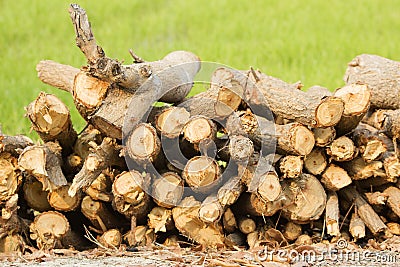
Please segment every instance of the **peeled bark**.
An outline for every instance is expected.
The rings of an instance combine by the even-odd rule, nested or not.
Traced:
[[[184,191],[184,182],[180,176],[176,173],[172,172],[167,172],[160,175],[162,176],[158,178],[153,182],[152,189],[152,196],[155,203],[160,206],[167,208],[171,208],[177,205],[181,201]]]
[[[17,193],[17,191],[22,182],[22,176],[18,167],[17,159],[7,152],[2,152],[4,153],[0,153],[0,203],[7,201],[10,197]]]
[[[397,155],[393,152],[385,152],[383,156],[383,166],[386,174],[389,181],[396,182],[398,178],[399,176],[400,178],[400,160]]]
[[[67,181],[62,171],[61,166],[61,148],[56,144],[50,142],[44,145],[37,145],[26,147],[23,151],[19,157],[18,162],[21,169],[28,173],[32,175],[41,182],[43,186],[43,190],[50,191],[50,192],[58,188],[67,184]]]
[[[327,153],[333,160],[338,161],[349,161],[353,159],[357,156],[358,152],[358,150],[354,143],[349,137],[345,136],[341,136],[333,141],[328,147],[326,151],[327,151]]]
[[[302,172],[304,162],[302,158],[299,156],[290,156],[290,155],[282,158],[279,163],[279,169],[283,176],[283,178],[297,178]]]
[[[335,139],[336,135],[336,131],[334,127],[327,127],[325,128],[313,128],[312,131],[314,135],[315,143],[316,146],[320,147],[324,147],[329,145]]]
[[[34,102],[29,104],[27,108],[27,116],[30,120],[33,128],[44,142],[54,141],[58,141],[63,149],[62,151],[65,156],[72,152],[73,144],[77,138],[77,134],[72,125],[69,110],[65,104],[54,95],[48,94],[41,92]]]
[[[326,213],[325,218],[326,222],[327,234],[333,236],[340,236],[339,221],[340,212],[339,207],[339,201],[338,197],[336,193],[330,190],[327,194]]]
[[[355,205],[357,208],[357,213],[368,228],[375,235],[376,235],[388,229],[379,216],[357,191],[354,187],[346,187],[340,191],[340,195],[344,197],[347,201],[351,203],[354,201]]]
[[[207,224],[202,221],[198,216],[201,203],[197,201],[192,197],[188,197],[183,199],[179,206],[175,207],[172,211],[176,227],[181,233],[183,235],[206,247],[224,247],[224,236],[221,228],[219,225],[211,224]]]
[[[289,84],[277,78],[271,77],[259,72],[253,72],[254,78],[256,81],[256,86],[246,91],[246,100],[252,104],[266,106],[276,115],[288,119],[313,127],[325,127],[337,125],[342,115],[344,107],[342,100],[336,97],[314,96],[316,97],[311,96],[305,92],[300,90],[298,84]]]
[[[347,84],[358,82],[367,84],[371,91],[371,106],[384,109],[396,109],[400,108],[400,63],[396,61],[391,60],[375,55],[362,54],[354,58],[348,65],[344,79]]]
[[[351,184],[352,180],[348,173],[342,168],[334,164],[330,164],[326,169],[322,175],[321,183],[325,186],[324,187],[332,191],[337,191]]]
[[[114,140],[107,137],[103,139],[102,144],[97,145],[93,142],[91,143],[92,149],[91,153],[87,156],[82,168],[79,172],[74,178],[71,187],[69,188],[68,195],[73,196],[80,190],[86,190],[89,185],[107,168],[111,166],[123,166],[124,164],[123,160],[120,156],[119,152],[120,148]]]
[[[311,153],[306,156],[304,160],[304,167],[307,171],[309,173],[315,175],[319,175],[324,172],[328,164],[324,150],[320,148],[314,148],[311,152]]]
[[[150,210],[152,206],[152,202],[150,196],[146,192],[148,189],[148,185],[150,181],[150,177],[147,173],[146,177],[143,177],[141,173],[132,169],[130,172],[124,172],[116,177],[113,183],[112,190],[114,197],[113,205],[118,212],[124,215],[128,218],[135,217],[137,222],[143,222],[146,220],[147,214]]]
[[[282,215],[289,220],[299,223],[308,223],[311,221],[319,219],[325,209],[327,196],[324,189],[319,181],[315,176],[308,174],[303,174],[296,180],[285,180],[286,182],[284,193],[286,197],[284,201],[283,211]]]
[[[382,193],[378,191],[374,192],[368,192],[364,193],[364,195],[369,204],[374,205],[385,205],[387,201],[388,197],[389,196],[385,193]]]

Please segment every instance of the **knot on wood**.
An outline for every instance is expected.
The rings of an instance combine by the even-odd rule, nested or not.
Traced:
[[[150,66],[145,65],[145,66],[140,67],[140,71],[139,69],[141,75],[144,77],[148,78],[149,77],[153,74],[152,73]]]

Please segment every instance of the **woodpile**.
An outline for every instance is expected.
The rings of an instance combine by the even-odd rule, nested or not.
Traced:
[[[333,92],[317,85],[304,92],[300,83],[291,84],[253,69],[240,71],[222,67],[215,70],[210,81],[210,87],[203,93],[187,98],[201,64],[198,56],[186,51],[172,52],[159,61],[145,62],[131,51],[134,61],[130,66],[109,58],[97,43],[85,11],[77,5],[71,5],[69,10],[76,34],[76,43],[87,59],[88,64],[79,69],[52,61],[41,61],[37,66],[38,76],[42,82],[71,93],[75,106],[88,124],[79,134],[73,128],[68,107],[54,95],[42,92],[26,109],[28,117],[41,140],[35,143],[26,136],[0,136],[0,252],[23,251],[26,243],[44,250],[73,247],[77,249],[89,248],[96,244],[104,248],[117,248],[122,245],[133,246],[146,246],[156,242],[171,245],[199,244],[206,248],[217,248],[299,245],[326,240],[334,242],[340,238],[348,238],[356,241],[372,238],[379,240],[400,232],[400,191],[399,187],[400,165],[397,140],[400,136],[400,63],[373,55],[360,55],[350,62],[345,77],[346,85]],[[85,239],[90,233],[92,243]]]

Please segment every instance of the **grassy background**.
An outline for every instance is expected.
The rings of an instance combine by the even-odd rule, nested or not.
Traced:
[[[148,61],[159,59],[170,51],[183,49],[193,51],[204,60],[218,62],[240,69],[245,69],[251,66],[290,82],[301,80],[306,87],[316,84],[325,86],[333,90],[343,84],[342,78],[348,62],[357,55],[363,53],[373,53],[400,61],[400,1],[378,0],[349,1],[291,0],[267,1],[263,0],[241,1],[163,0],[140,1],[136,0],[116,1],[103,0],[89,1],[75,1],[87,10],[95,36],[109,57],[131,61],[127,50],[132,47],[136,53]],[[56,94],[71,107],[73,121],[78,131],[85,124],[73,106],[71,98],[67,93],[59,91],[43,84],[37,78],[35,66],[41,59],[50,59],[77,67],[85,64],[85,59],[75,44],[73,28],[67,11],[70,1],[36,0],[0,0],[0,32],[0,122],[6,134],[28,133],[30,128],[29,120],[23,117],[24,107],[36,97],[41,90]]]

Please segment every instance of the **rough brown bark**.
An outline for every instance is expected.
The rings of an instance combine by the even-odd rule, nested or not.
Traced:
[[[339,207],[339,200],[337,195],[335,191],[331,191],[327,192],[327,199],[325,215],[327,234],[333,236],[340,236],[339,221],[340,212]]]
[[[326,169],[322,175],[321,183],[325,186],[324,187],[332,191],[337,191],[351,184],[352,180],[347,172],[342,168],[336,165],[331,163]]]
[[[382,134],[375,128],[367,124],[361,123],[354,129],[353,138],[355,145],[359,148],[361,156],[366,162],[371,162],[371,161],[380,159],[387,150],[387,145],[392,146],[389,138]]]
[[[143,222],[146,220],[147,214],[150,210],[152,206],[152,202],[150,196],[146,192],[151,179],[148,174],[144,177],[140,172],[133,170],[129,172],[124,172],[117,176],[114,181],[112,187],[112,191],[114,196],[113,205],[116,210],[120,213],[124,215],[128,218],[135,217],[137,222]]]
[[[24,252],[26,245],[22,236],[18,234],[11,234],[1,238],[0,239],[0,253],[11,254],[17,253],[19,254]]]
[[[396,109],[400,108],[400,70],[399,72],[400,63],[396,61],[391,60],[375,55],[362,54],[356,57],[349,63],[343,80],[348,84],[357,82],[361,82],[367,84],[371,91],[371,106],[376,108],[391,109]]]
[[[349,137],[345,136],[341,136],[333,141],[327,148],[327,153],[333,160],[341,162],[342,161],[349,161],[353,159],[357,156],[358,152],[358,150],[354,143]]]
[[[42,183],[43,189],[50,192],[68,183],[61,169],[61,149],[58,144],[49,142],[44,145],[39,145],[29,146],[25,148],[19,157],[18,162],[21,169],[28,173],[32,175]]]
[[[184,191],[184,182],[182,178],[177,173],[173,172],[167,172],[160,175],[162,176],[158,178],[153,182],[152,189],[152,196],[155,203],[159,206],[167,208],[171,208],[177,205],[181,201]]]
[[[51,60],[44,60],[39,62],[36,66],[36,70],[38,74],[39,79],[44,83],[60,89],[72,93],[72,88],[73,90],[75,76],[79,73],[79,69],[71,66],[58,63]]]
[[[266,103],[270,110],[275,114],[281,117],[299,122],[308,126],[315,127],[325,127],[337,125],[342,115],[344,107],[342,100],[334,96],[332,97],[320,96],[316,95],[315,97],[311,96],[304,91],[298,90],[299,86],[298,84],[289,84],[277,78],[271,77],[259,72],[257,73],[253,72],[256,80],[256,86],[246,92],[246,100],[255,105],[262,105]]]
[[[29,138],[25,136],[21,135],[11,136],[3,135],[0,130],[0,153],[5,152],[9,153],[15,157],[18,157],[21,152],[28,146],[29,146],[33,145],[33,141]]]
[[[336,130],[337,136],[341,136],[350,132],[355,128],[362,119],[367,112],[369,108],[370,104],[371,93],[367,85],[361,84],[350,84],[341,88],[336,91],[334,95],[339,98],[344,102],[344,108],[343,115],[340,120],[338,124],[335,126]]]
[[[352,180],[363,180],[373,176],[374,177],[385,177],[386,175],[385,173],[382,169],[383,165],[381,161],[373,161],[369,163],[366,163],[361,157],[357,157],[356,159],[346,162],[343,163],[343,167],[348,173],[351,177]]]
[[[122,158],[120,158],[120,148],[114,140],[110,138],[105,137],[100,145],[95,145],[97,143],[91,142],[92,149],[90,154],[86,158],[82,168],[79,172],[74,178],[71,187],[69,188],[68,195],[73,196],[80,190],[84,190],[108,167],[117,165],[118,166],[123,166],[124,162]]]
[[[357,212],[360,217],[365,224],[371,232],[375,235],[384,231],[387,229],[386,225],[382,221],[379,216],[357,191],[354,187],[346,187],[340,191],[340,195],[344,197],[348,202],[352,203],[354,202],[357,208]]]
[[[336,135],[336,131],[334,127],[327,127],[325,128],[313,128],[312,131],[313,132],[315,141],[315,145],[319,147],[323,147],[327,146],[335,139]]]
[[[48,94],[41,92],[37,98],[27,106],[26,110],[27,110],[26,116],[30,119],[33,128],[44,142],[53,141],[58,141],[62,148],[63,155],[71,154],[74,143],[77,138],[77,134],[72,125],[69,110],[65,104],[54,95]]]
[[[288,219],[298,223],[308,223],[311,221],[319,219],[325,209],[327,196],[324,189],[319,181],[315,176],[308,174],[303,174],[296,180],[285,180],[284,191],[285,196],[284,203],[282,210],[283,211],[282,215]]]
[[[327,160],[326,155],[323,149],[319,148],[315,148],[305,157],[304,162],[304,167],[307,171],[309,173],[315,175],[319,175],[324,172],[328,164]]]
[[[279,169],[284,178],[296,178],[302,173],[304,161],[303,160],[300,156],[293,156],[289,155],[284,157],[279,161]]]
[[[172,211],[175,224],[176,227],[181,233],[183,235],[206,247],[224,247],[224,236],[220,225],[212,224],[207,224],[202,221],[198,216],[201,203],[197,201],[192,197],[188,197],[183,199],[179,206],[175,207]]]

